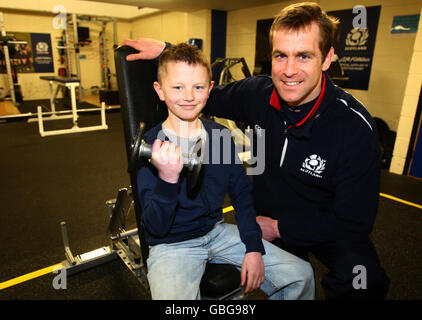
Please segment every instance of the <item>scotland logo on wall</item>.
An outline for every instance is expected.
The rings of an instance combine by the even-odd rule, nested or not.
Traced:
[[[299,171],[307,173],[315,177],[322,178],[321,174],[322,174],[325,169],[326,160],[322,159],[319,155],[313,154],[306,158],[302,165],[302,167]]]
[[[47,43],[41,41],[36,44],[36,53],[39,54],[48,54],[49,52],[49,47]]]
[[[346,46],[354,46],[352,47],[361,46],[365,46],[366,43],[369,37],[369,34],[368,29],[358,28],[353,28],[348,34],[345,41]],[[364,50],[368,49],[366,48],[366,46]]]
[[[338,40],[335,46],[335,52],[339,58],[339,62],[343,71],[342,80],[339,85],[343,88],[352,89],[368,90],[371,68],[381,6],[363,7],[365,6],[356,6],[354,9],[326,12],[331,16],[337,17],[340,21],[338,33]]]
[[[50,34],[31,33],[31,39],[32,45],[34,49],[34,66],[35,72],[54,72],[53,56],[52,55]]]

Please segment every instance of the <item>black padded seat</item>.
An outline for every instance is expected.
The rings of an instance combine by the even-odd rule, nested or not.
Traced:
[[[40,76],[40,79],[50,81],[54,81],[62,83],[79,82],[80,82],[80,79],[76,78],[63,77],[57,76]]]
[[[228,264],[224,264],[208,263],[205,270],[204,274],[201,280],[200,289],[201,295],[205,297],[210,298],[218,299],[223,296],[228,294],[239,288],[240,284],[240,272],[232,265]]]

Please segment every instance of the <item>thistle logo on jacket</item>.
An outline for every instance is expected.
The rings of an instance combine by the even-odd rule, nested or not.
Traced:
[[[326,160],[322,159],[319,155],[313,154],[306,158],[302,165],[302,168],[300,168],[300,171],[303,172],[310,174],[310,175],[315,177],[322,178],[322,174],[325,169]]]

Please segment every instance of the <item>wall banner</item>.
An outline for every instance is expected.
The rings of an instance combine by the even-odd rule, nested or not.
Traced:
[[[330,16],[334,16],[340,19],[340,23],[338,33],[338,39],[335,50],[344,73],[341,87],[351,89],[368,90],[371,69],[377,31],[381,6],[365,7],[360,6],[353,9],[327,12]]]
[[[51,43],[51,38],[50,34],[37,33],[33,33],[11,32],[12,35],[11,40],[23,41],[27,43],[15,44],[8,44],[11,67],[15,69],[17,73],[50,73],[54,72],[54,64]],[[0,45],[0,73],[6,73],[6,63],[3,51],[3,46]]]
[[[50,34],[35,33],[31,33],[31,38],[33,50],[34,58],[34,68],[36,73],[50,73],[54,72],[54,68],[52,50]]]

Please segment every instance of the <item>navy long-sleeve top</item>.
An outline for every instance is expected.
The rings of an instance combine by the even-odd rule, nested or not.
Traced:
[[[198,187],[193,190],[187,188],[187,169],[183,169],[178,182],[173,184],[163,181],[158,175],[156,168],[151,163],[141,167],[137,175],[140,202],[142,209],[142,222],[146,232],[146,240],[149,245],[178,242],[202,236],[209,232],[215,224],[223,219],[222,212],[225,197],[228,192],[236,213],[235,216],[241,239],[245,246],[245,252],[265,252],[262,242],[262,232],[256,221],[256,215],[253,202],[251,181],[247,175],[242,163],[237,156],[234,144],[228,129],[212,121],[201,119],[208,136],[203,161],[202,170]],[[152,144],[162,130],[162,125],[160,124],[145,133],[145,139],[147,143]]]

